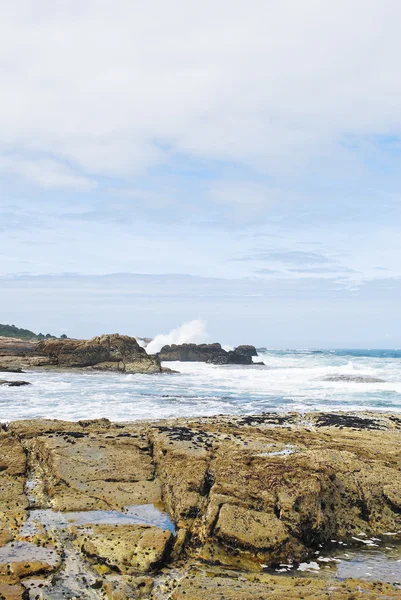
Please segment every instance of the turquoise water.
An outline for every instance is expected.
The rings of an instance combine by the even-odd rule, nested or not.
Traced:
[[[0,420],[5,421],[16,419],[45,417],[76,420],[84,418],[106,417],[115,420],[126,420],[226,414],[247,414],[268,411],[353,410],[380,410],[401,412],[401,350],[263,350],[256,360],[265,362],[265,366],[218,366],[202,363],[164,363],[181,373],[169,375],[129,375],[89,372],[59,372],[31,371],[24,374],[6,374],[7,379],[24,379],[31,382],[31,386],[16,388],[0,387]]]

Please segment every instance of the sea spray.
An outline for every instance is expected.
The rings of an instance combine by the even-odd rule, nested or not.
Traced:
[[[155,354],[160,351],[163,346],[172,344],[195,343],[200,343],[205,341],[207,335],[206,332],[206,323],[202,320],[199,319],[187,322],[167,334],[159,334],[147,345],[146,349],[149,354]]]

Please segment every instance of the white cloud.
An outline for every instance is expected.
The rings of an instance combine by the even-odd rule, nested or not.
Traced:
[[[344,135],[399,134],[401,127],[401,82],[399,74],[401,4],[396,0],[341,0],[329,3],[312,0],[225,0],[204,2],[109,0],[85,3],[63,0],[58,2],[18,0],[0,7],[0,82],[1,86],[0,111],[1,145],[3,153],[22,149],[64,159],[85,174],[133,175],[168,160],[169,155],[188,153],[199,157],[244,163],[268,173],[290,173],[314,160],[342,163],[346,166],[353,152],[341,146]],[[38,175],[36,165],[9,166],[44,187],[85,185],[85,180],[54,168],[53,175]]]
[[[73,170],[57,161],[48,159],[27,159],[12,155],[10,156],[0,156],[0,173],[21,177],[33,184],[45,189],[63,189],[86,190],[95,189],[96,183],[88,178],[75,174]]]
[[[230,206],[239,209],[242,217],[242,208],[246,205],[246,211],[253,217],[254,211],[259,212],[261,207],[267,207],[279,202],[281,194],[280,190],[276,190],[266,185],[257,184],[250,181],[233,180],[233,181],[223,180],[214,183],[210,188],[208,195],[210,199],[217,203]]]

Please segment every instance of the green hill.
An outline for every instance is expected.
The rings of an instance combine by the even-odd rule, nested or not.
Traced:
[[[37,334],[27,329],[19,328],[14,325],[8,325],[0,324],[0,337],[6,337],[23,339],[28,340],[34,340],[47,339],[55,337],[48,333],[45,335],[41,333]],[[66,337],[65,335],[60,337]]]

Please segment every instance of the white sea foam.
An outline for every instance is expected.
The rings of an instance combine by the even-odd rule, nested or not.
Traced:
[[[183,324],[167,334],[159,334],[147,345],[147,352],[150,354],[154,354],[160,351],[164,345],[190,343],[198,343],[203,342],[206,338],[206,323],[203,321],[198,319]]]
[[[124,375],[115,373],[30,371],[22,375],[7,372],[7,379],[25,379],[33,385],[19,388],[0,386],[0,421],[9,421],[15,419],[43,417],[76,420],[87,418],[107,417],[115,421],[223,414],[249,414],[267,411],[298,411],[303,413],[314,410],[377,410],[401,412],[401,376],[398,358],[382,358],[367,356],[341,356],[334,354],[312,354],[308,352],[283,352],[265,351],[258,356],[267,366],[220,366],[203,363],[164,363],[181,373],[172,375]],[[375,377],[384,381],[372,383],[349,381],[323,381],[326,376],[340,373]]]

